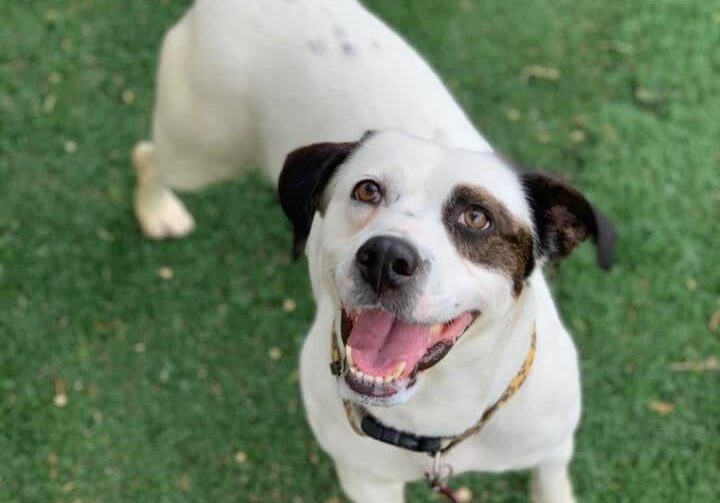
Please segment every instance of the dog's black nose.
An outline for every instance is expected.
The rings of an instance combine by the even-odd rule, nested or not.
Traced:
[[[392,236],[378,236],[368,240],[358,250],[356,254],[357,266],[362,276],[375,292],[379,294],[388,289],[396,289],[413,278],[418,271],[420,260],[417,250],[407,241]]]

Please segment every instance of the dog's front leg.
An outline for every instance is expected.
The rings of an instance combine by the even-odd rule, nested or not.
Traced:
[[[533,503],[575,503],[572,486],[569,476],[568,466],[572,456],[573,448],[573,443],[570,441],[551,456],[534,468],[532,472],[531,493],[531,499]]]
[[[335,465],[341,485],[347,497],[354,503],[403,503],[404,499],[404,484],[399,482],[390,482],[386,480],[376,478],[362,472],[362,470],[348,466]]]

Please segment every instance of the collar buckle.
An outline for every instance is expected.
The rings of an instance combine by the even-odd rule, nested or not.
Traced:
[[[429,487],[432,491],[444,497],[449,501],[455,503],[458,501],[454,492],[448,485],[448,481],[453,475],[453,470],[451,465],[443,463],[443,450],[438,450],[433,455],[433,463],[432,472],[424,474]]]

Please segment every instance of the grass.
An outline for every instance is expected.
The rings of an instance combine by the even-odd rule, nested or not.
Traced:
[[[289,261],[290,236],[272,190],[256,176],[185,198],[200,224],[189,240],[155,244],[141,239],[131,213],[132,178],[127,152],[148,131],[157,48],[163,34],[188,5],[188,1],[35,0],[0,3],[0,484],[0,502],[324,502],[341,496],[329,461],[317,447],[305,423],[298,391],[297,354],[313,311],[304,263]],[[520,162],[565,173],[613,217],[622,235],[615,270],[605,275],[596,269],[588,246],[550,274],[558,302],[581,350],[585,409],[572,473],[581,502],[661,502],[708,503],[720,500],[720,376],[718,372],[672,372],[671,363],[720,356],[720,222],[720,9],[706,0],[561,1],[373,0],[368,4],[413,42],[432,62],[491,141]],[[467,475],[458,479],[485,502],[525,502],[526,475]],[[419,484],[409,490],[410,501],[433,501]],[[294,312],[282,308],[287,298],[296,301]]]

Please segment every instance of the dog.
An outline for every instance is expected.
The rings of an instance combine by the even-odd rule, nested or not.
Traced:
[[[402,503],[405,483],[425,477],[433,489],[452,498],[447,482],[450,472],[532,470],[531,497],[535,503],[575,502],[568,472],[581,406],[577,351],[559,316],[542,271],[543,265],[563,259],[588,237],[595,241],[600,267],[610,266],[616,236],[610,223],[580,192],[552,175],[517,169],[497,154],[470,121],[429,65],[401,38],[355,0],[198,0],[164,39],[158,74],[152,140],[138,143],[132,155],[138,179],[135,209],[143,233],[153,239],[180,237],[191,231],[195,221],[172,190],[194,190],[241,175],[249,166],[260,166],[278,189],[280,203],[294,230],[294,253],[306,252],[317,313],[301,352],[301,389],[309,423],[320,445],[333,458],[343,491],[355,503]]]

